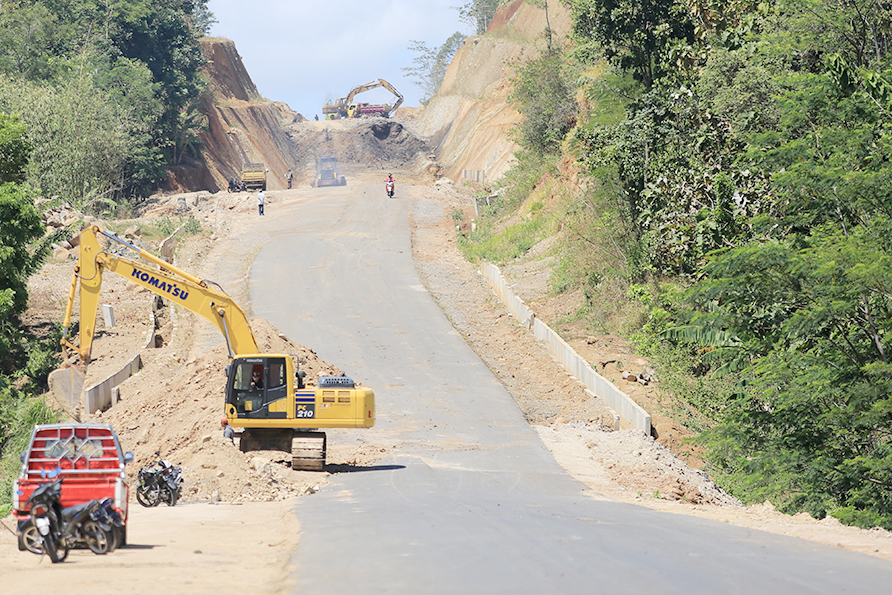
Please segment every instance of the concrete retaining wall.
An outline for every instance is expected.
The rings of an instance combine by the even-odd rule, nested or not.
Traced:
[[[100,382],[84,390],[83,397],[83,405],[85,414],[91,414],[97,411],[106,409],[114,404],[113,399],[113,389],[126,380],[133,374],[140,370],[142,366],[141,358],[138,352],[118,371]]]
[[[604,400],[619,415],[622,428],[638,428],[650,436],[651,430],[651,416],[628,396],[617,388],[611,381],[596,373],[589,363],[583,358],[546,324],[537,318],[532,310],[518,297],[512,291],[498,268],[491,264],[485,263],[480,267],[484,277],[515,318],[532,330],[536,337],[545,343],[550,354],[572,375],[584,384],[591,392]]]
[[[141,354],[136,353],[116,372],[99,382],[83,390],[82,400],[84,414],[91,414],[97,411],[104,410],[116,403],[118,391],[115,390],[118,386],[142,368]],[[154,294],[150,300],[150,308],[151,330],[148,332],[144,348],[155,348],[155,320],[153,304],[155,299]]]

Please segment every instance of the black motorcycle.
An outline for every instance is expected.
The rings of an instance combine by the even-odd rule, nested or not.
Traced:
[[[181,468],[159,458],[159,460],[141,469],[138,473],[137,501],[144,507],[154,507],[163,502],[173,507],[181,496],[182,480],[182,472]],[[156,451],[155,455],[160,457],[160,453]]]
[[[60,502],[61,489],[63,478],[59,477],[54,480],[43,484],[34,491],[29,499],[31,510],[31,517],[20,524],[19,547],[37,554],[46,553],[54,564],[66,559],[71,548],[85,546],[98,555],[106,554],[114,548],[115,538],[110,525],[108,530],[104,529],[99,519],[104,518],[103,501],[95,500],[68,508],[62,508]]]
[[[234,178],[228,178],[228,192],[240,192],[247,191],[247,185],[243,182]]]
[[[108,551],[111,552],[120,547],[126,545],[126,530],[124,522],[120,514],[114,507],[114,499],[109,497],[101,501],[99,507],[95,509],[90,518],[97,523],[106,533],[109,537],[109,546]]]

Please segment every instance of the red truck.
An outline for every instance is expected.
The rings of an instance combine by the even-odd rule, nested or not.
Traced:
[[[88,502],[94,499],[114,498],[114,506],[125,524],[117,538],[118,545],[126,545],[126,525],[128,509],[129,487],[126,482],[125,465],[133,461],[133,452],[123,452],[114,429],[110,425],[69,423],[35,425],[28,448],[22,455],[22,466],[20,475],[13,485],[13,512],[18,520],[19,550],[26,549],[21,536],[22,528],[30,519],[29,497],[36,488],[47,481],[47,474],[58,469],[62,477],[61,506],[68,507]]]

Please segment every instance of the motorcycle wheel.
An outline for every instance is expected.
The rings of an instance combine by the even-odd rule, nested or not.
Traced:
[[[178,490],[173,490],[169,488],[165,488],[162,493],[161,499],[169,506],[175,506],[178,500],[179,496]]]
[[[94,554],[103,555],[110,551],[110,536],[99,524],[94,521],[88,521],[82,526],[81,530],[87,545]]]
[[[42,539],[36,526],[33,522],[28,522],[22,529],[19,540],[20,549],[28,551],[39,555],[43,553]]]
[[[53,536],[49,535],[43,539],[42,544],[52,563],[59,563],[65,561],[68,555],[69,551],[68,547],[60,543]]]
[[[136,497],[137,495],[137,500],[143,507],[156,507],[160,502],[160,490],[155,486],[147,488],[140,486],[137,490]]]
[[[118,534],[118,528],[112,525],[107,529],[103,528],[109,543],[108,553],[114,552],[120,545]]]

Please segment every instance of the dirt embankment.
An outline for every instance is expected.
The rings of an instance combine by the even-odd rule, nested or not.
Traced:
[[[514,73],[514,64],[536,56],[545,45],[543,36],[546,26],[545,11],[522,0],[515,0],[507,5],[500,6],[485,35],[468,37],[454,58],[437,93],[420,113],[406,111],[407,123],[421,136],[427,138],[436,147],[438,160],[444,166],[444,175],[457,182],[461,179],[463,169],[486,171],[486,181],[496,180],[507,171],[517,146],[510,138],[510,133],[523,118],[507,101],[512,89],[510,80]],[[568,10],[561,3],[550,3],[548,17],[555,39],[562,39],[571,30]]]
[[[295,167],[294,157],[297,153],[284,129],[285,125],[304,120],[303,116],[292,110],[284,103],[271,101],[261,97],[243,64],[234,43],[230,40],[205,38],[200,42],[207,63],[203,69],[210,81],[210,92],[200,108],[207,118],[207,130],[199,135],[202,146],[200,159],[186,158],[182,165],[172,168],[164,190],[171,192],[185,192],[203,190],[213,192],[227,189],[229,177],[238,177],[245,162],[264,162],[268,170],[268,189],[282,189],[286,188],[285,173]]]

